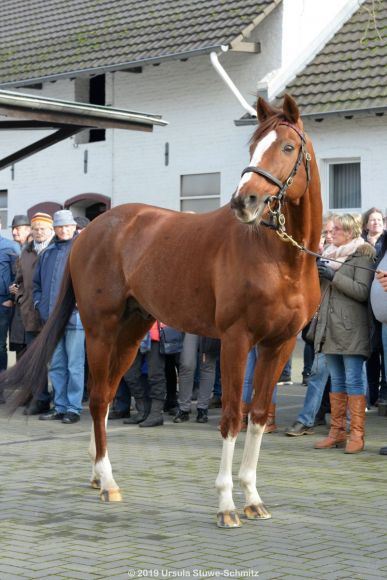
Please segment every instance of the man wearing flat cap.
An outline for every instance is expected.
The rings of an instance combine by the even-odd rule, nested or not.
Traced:
[[[18,360],[23,353],[26,347],[25,330],[21,316],[20,308],[16,302],[15,302],[12,314],[12,319],[10,324],[9,341],[9,350],[16,352],[16,359]],[[30,221],[27,215],[21,214],[14,216],[11,226],[12,236],[15,242],[20,246],[21,252],[28,242],[31,232]],[[11,285],[9,289],[14,299],[17,291],[17,284],[15,280],[15,283]]]
[[[20,253],[20,248],[18,244],[0,235],[0,372],[6,369],[8,361],[7,356],[7,338],[13,307],[13,303],[9,289],[14,280],[16,260]],[[4,403],[4,394],[0,390],[0,403]],[[1,221],[0,228],[1,230]]]
[[[51,359],[49,373],[54,393],[54,409],[39,416],[40,420],[59,420],[66,424],[79,422],[82,409],[82,400],[84,385],[85,334],[83,329],[78,310],[75,308],[67,324],[65,332],[58,344]],[[34,306],[39,312],[41,318],[44,324],[53,310],[59,293],[65,267],[71,248],[76,236],[76,223],[70,210],[61,210],[56,212],[53,217],[53,224],[55,235],[54,240],[39,257],[33,280],[33,292]]]
[[[15,215],[12,221],[11,227],[13,240],[21,246],[19,247],[23,247],[25,243],[26,243],[31,232],[31,228],[30,221],[27,215]]]

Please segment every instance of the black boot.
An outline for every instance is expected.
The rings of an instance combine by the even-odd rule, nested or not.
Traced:
[[[0,404],[5,404],[4,392],[2,388],[0,390]]]
[[[149,413],[150,409],[150,399],[135,399],[135,403],[137,411],[136,414],[125,419],[124,419],[123,423],[128,424],[136,424],[140,423],[146,419]]]
[[[151,404],[151,408],[150,412],[148,416],[144,421],[139,424],[140,427],[151,427],[160,426],[164,424],[163,417],[163,413],[164,401],[162,400],[152,399]]]
[[[50,402],[48,401],[42,401],[36,400],[38,401],[31,401],[29,405],[24,409],[23,414],[26,415],[36,415],[48,412],[50,409]]]
[[[208,421],[208,409],[199,408],[198,410],[197,408],[197,413],[196,422],[201,423],[207,423]]]

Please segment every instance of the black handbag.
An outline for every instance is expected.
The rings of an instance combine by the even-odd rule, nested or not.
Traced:
[[[308,344],[313,346],[315,338],[318,320],[319,309],[318,309],[310,321],[304,328],[302,331],[301,335],[303,340]]]

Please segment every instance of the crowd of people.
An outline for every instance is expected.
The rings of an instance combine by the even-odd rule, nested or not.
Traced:
[[[284,433],[290,437],[313,434],[315,425],[324,424],[326,411],[330,412],[330,428],[327,436],[313,445],[318,450],[345,446],[345,453],[356,454],[364,449],[366,409],[374,405],[387,404],[387,385],[385,367],[387,348],[387,236],[382,210],[371,207],[362,217],[354,214],[337,214],[328,216],[324,223],[317,266],[321,285],[321,302],[315,316],[313,338],[306,326],[302,384],[307,387],[303,406],[295,421]],[[209,408],[221,406],[220,340],[176,331],[157,320],[144,339],[134,362],[122,378],[109,415],[109,420],[122,419],[125,424],[138,425],[143,428],[163,426],[166,411],[172,416],[174,424],[185,423],[191,419],[192,401],[196,400],[196,422],[207,423]],[[68,210],[60,210],[51,215],[39,211],[30,218],[26,215],[16,215],[12,222],[12,241],[0,235],[0,371],[7,368],[7,342],[18,360],[36,338],[52,311],[59,291],[67,259],[74,241],[88,223],[87,218],[77,218]],[[75,308],[64,333],[51,359],[45,388],[24,410],[25,415],[38,415],[40,420],[57,420],[67,425],[80,421],[83,403],[87,398],[87,359],[85,351],[85,337],[79,313]],[[248,356],[243,388],[243,430],[247,427],[248,415],[253,393],[253,377],[259,349],[256,345]],[[277,391],[275,387],[265,432],[270,433],[277,431],[275,421]],[[284,369],[278,384],[291,384],[291,357]],[[4,393],[0,392],[0,402],[4,402]],[[386,456],[387,446],[379,452]]]

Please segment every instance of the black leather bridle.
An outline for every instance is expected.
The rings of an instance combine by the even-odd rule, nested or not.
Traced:
[[[279,190],[277,194],[272,196],[268,196],[263,202],[267,204],[269,211],[270,221],[261,220],[261,224],[272,229],[279,229],[282,204],[284,203],[287,189],[290,187],[304,158],[307,179],[306,190],[310,181],[310,165],[311,157],[306,148],[306,140],[304,134],[295,126],[290,123],[284,121],[278,124],[290,127],[297,133],[301,140],[301,145],[296,162],[288,178],[283,182],[269,172],[259,167],[251,166],[246,167],[242,172],[241,176],[247,173],[252,172],[262,176],[270,182],[277,186]]]

